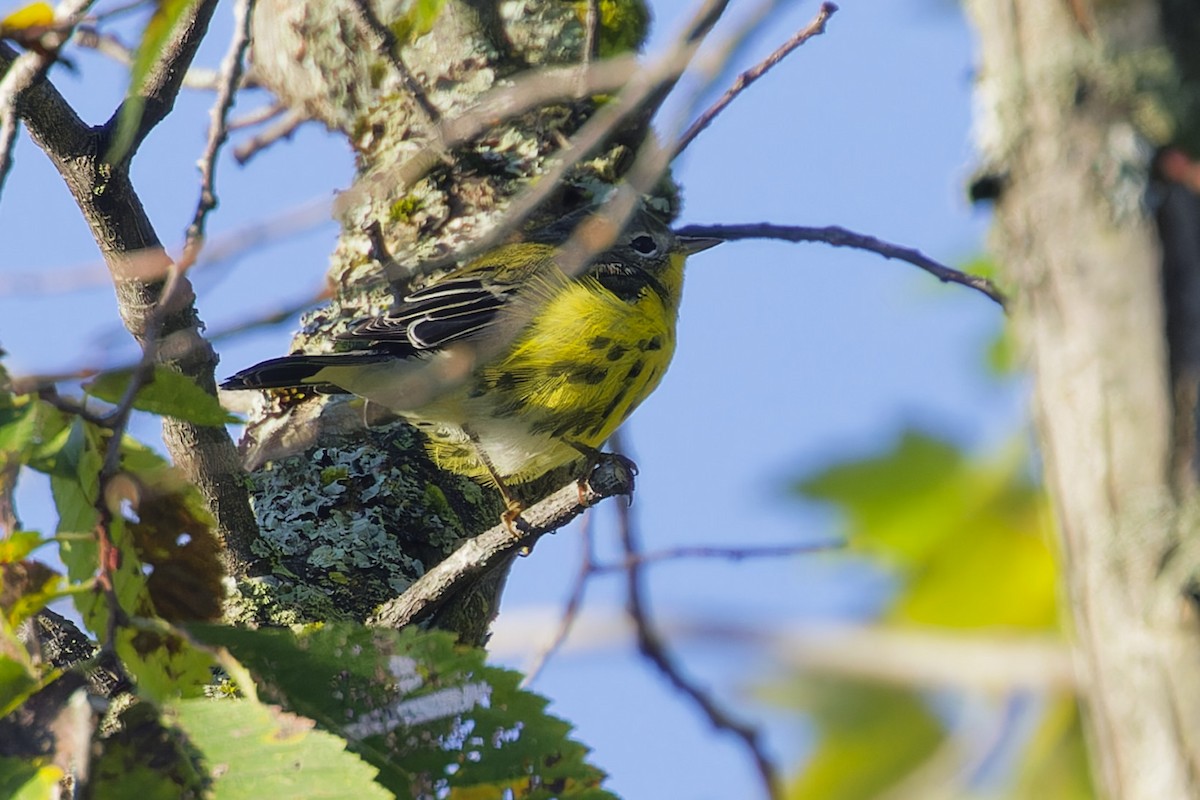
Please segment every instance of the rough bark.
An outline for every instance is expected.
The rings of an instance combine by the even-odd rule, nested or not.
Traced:
[[[1180,137],[1187,123],[1183,104],[1171,100],[1189,85],[1166,45],[1158,1],[1142,0],[1097,5],[1040,0],[975,0],[969,4],[980,37],[979,130],[989,185],[998,188],[993,245],[1014,289],[1013,322],[1036,380],[1034,407],[1047,484],[1055,502],[1079,670],[1096,774],[1112,798],[1200,797],[1200,629],[1192,597],[1197,558],[1192,472],[1178,469],[1178,453],[1192,451],[1175,418],[1192,416],[1194,387],[1177,393],[1167,326],[1163,289],[1164,246],[1152,212],[1151,177],[1154,149]],[[1175,337],[1195,337],[1196,331],[1171,331]]]

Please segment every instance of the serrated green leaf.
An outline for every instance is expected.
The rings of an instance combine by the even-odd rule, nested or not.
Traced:
[[[586,762],[587,749],[569,738],[570,726],[546,713],[546,699],[520,689],[518,673],[485,665],[483,651],[456,646],[452,636],[443,632],[391,631],[337,623],[299,634],[280,629],[251,631],[215,626],[188,626],[198,640],[226,647],[253,674],[261,695],[316,721],[323,727],[346,737],[354,749],[381,770],[380,782],[399,796],[408,796],[417,788],[443,787],[454,795],[499,797],[510,791],[513,797],[611,800],[612,795],[600,788],[604,774]]]
[[[55,766],[46,764],[39,760],[29,760],[16,758],[0,757],[0,796],[12,800],[54,800],[59,797],[59,782],[64,776],[62,770]]]
[[[155,366],[151,379],[138,390],[133,402],[133,408],[160,415],[169,416],[202,425],[217,426],[239,422],[238,418],[230,414],[223,409],[216,397],[206,392],[189,378],[164,366]],[[84,386],[85,392],[113,404],[121,402],[128,388],[133,374],[133,370],[119,370],[101,374]]]
[[[376,770],[346,748],[346,741],[316,728],[311,720],[285,712],[277,708],[242,699],[197,699],[177,702],[167,708],[167,717],[184,732],[198,751],[212,781],[214,800],[258,800],[265,797],[332,800],[388,800],[392,796],[375,782]]]

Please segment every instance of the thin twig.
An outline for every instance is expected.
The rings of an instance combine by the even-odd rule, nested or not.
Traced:
[[[589,579],[596,573],[597,564],[595,555],[594,538],[592,528],[593,514],[590,510],[584,513],[580,528],[582,551],[579,568],[569,596],[562,613],[557,631],[549,643],[537,654],[533,663],[522,680],[522,686],[527,687],[533,684],[551,659],[566,641],[579,615]]]
[[[133,61],[133,51],[115,35],[89,27],[79,26],[74,35],[73,42],[81,47],[93,50],[124,66],[130,66]],[[221,76],[217,70],[194,66],[190,66],[183,76],[182,87],[195,90],[216,91],[221,88]],[[258,81],[249,73],[244,71],[237,88],[251,88],[258,85]]]
[[[185,253],[193,253],[203,240],[207,214],[216,207],[218,202],[215,192],[215,176],[217,155],[228,136],[227,118],[234,102],[236,90],[242,73],[245,56],[250,40],[250,28],[255,0],[237,0],[234,7],[234,34],[220,68],[220,88],[210,112],[210,121],[206,145],[199,163],[201,178],[200,196],[193,219],[186,231],[184,249]]]
[[[78,417],[83,420],[99,427],[110,428],[115,420],[112,412],[103,415],[94,413],[84,403],[60,396],[57,389],[53,384],[39,386],[37,392],[39,399],[67,414]]]
[[[584,37],[582,62],[589,66],[598,53],[598,30],[600,23],[599,0],[587,0],[585,18],[583,23],[584,27]]]
[[[886,258],[905,261],[933,275],[945,283],[955,283],[977,290],[1007,310],[1008,298],[991,280],[959,271],[941,264],[917,250],[890,243],[871,236],[854,232],[838,226],[814,227],[781,225],[762,223],[737,225],[690,225],[680,228],[677,233],[690,236],[709,236],[730,240],[753,239],[776,239],[794,242],[820,242],[839,247],[847,247],[874,252]]]
[[[216,342],[231,338],[253,330],[292,321],[302,312],[329,298],[328,288],[323,288],[294,302],[284,305],[273,311],[257,313],[246,319],[223,327],[210,329],[206,338],[211,342]]]
[[[740,74],[731,87],[712,105],[699,116],[678,140],[675,146],[675,154],[678,155],[742,92],[785,58],[792,52],[810,39],[825,32],[826,21],[839,9],[833,2],[824,2],[813,20],[762,61],[750,69]]]
[[[755,765],[767,797],[776,800],[782,797],[782,790],[775,767],[768,758],[760,740],[760,733],[756,728],[735,719],[710,696],[684,675],[675,663],[651,621],[644,596],[640,546],[629,507],[618,505],[620,524],[620,536],[624,553],[627,590],[626,611],[635,629],[639,652],[656,667],[672,686],[685,695],[701,710],[715,728],[729,732],[741,740]]]
[[[464,587],[494,566],[513,556],[518,550],[531,547],[541,536],[559,529],[600,500],[616,495],[629,495],[633,490],[633,471],[627,459],[605,454],[583,487],[574,481],[522,512],[516,533],[502,523],[469,540],[407,588],[404,593],[382,605],[368,621],[372,625],[400,628],[422,619],[433,613]]]
[[[681,547],[640,554],[636,557],[639,565],[647,565],[691,559],[715,559],[733,561],[741,561],[751,559],[779,558],[823,552],[842,548],[845,544],[840,540],[829,541],[803,544],[753,547]],[[592,573],[603,574],[628,571],[630,565],[627,559],[612,563],[597,563],[593,565]]]
[[[229,121],[227,126],[230,131],[238,130],[263,124],[276,118],[288,111],[288,106],[282,103],[276,102],[261,106],[241,116]]]
[[[289,138],[304,123],[311,121],[310,117],[302,111],[297,109],[289,109],[278,119],[264,130],[241,142],[234,148],[233,155],[239,165],[243,165],[263,150],[280,140]]]
[[[107,22],[124,14],[137,10],[142,7],[152,5],[152,0],[131,0],[129,2],[111,7],[93,15],[89,15],[88,20],[91,23]]]

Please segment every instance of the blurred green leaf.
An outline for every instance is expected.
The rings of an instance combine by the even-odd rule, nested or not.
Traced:
[[[65,442],[63,434],[69,423],[67,415],[45,402],[28,395],[15,397],[0,391],[0,468],[7,464],[18,463],[42,471],[48,471],[46,460],[54,455],[53,442]]]
[[[133,408],[160,415],[169,416],[202,425],[217,426],[239,422],[238,418],[230,414],[223,409],[216,397],[206,392],[188,377],[163,366],[155,366],[151,379],[138,390],[133,402]],[[121,402],[129,386],[134,370],[119,370],[101,374],[83,386],[87,393],[113,404]]]
[[[900,688],[862,682],[809,679],[792,697],[793,702],[811,715],[820,735],[820,741],[801,773],[787,789],[786,796],[791,800],[866,800],[877,797],[928,759],[938,748],[947,733],[918,694]]]
[[[281,629],[252,631],[214,626],[188,626],[198,640],[225,647],[253,674],[261,695],[347,738],[353,749],[381,770],[379,782],[400,796],[443,785],[456,797],[511,797],[611,800],[612,795],[600,788],[604,775],[585,761],[587,749],[569,738],[570,726],[546,713],[546,699],[520,689],[518,673],[485,665],[483,651],[458,646],[445,632],[393,631],[339,623],[298,634]]]
[[[62,770],[55,766],[42,763],[41,760],[29,760],[5,757],[0,757],[0,796],[12,800],[57,800],[60,794],[58,783],[64,776]]]
[[[446,0],[409,0],[404,8],[402,8],[390,26],[392,32],[400,46],[410,44],[431,31],[441,13]]]
[[[0,632],[0,700],[0,717],[5,716],[22,703],[40,688],[41,682],[23,646],[11,628],[4,624]],[[0,792],[0,797],[8,796]]]
[[[23,560],[36,549],[48,542],[37,531],[15,531],[5,539],[0,540],[0,564],[14,563]]]
[[[166,630],[147,630],[143,628],[123,627],[116,630],[115,649],[125,671],[135,681],[135,690],[139,696],[160,703],[180,698],[201,697],[212,682],[215,663],[212,656],[183,637]]]
[[[30,560],[6,563],[0,563],[0,607],[3,611],[5,621],[14,628],[37,613],[54,600],[61,596],[66,588],[65,577],[42,563]]]
[[[895,571],[899,585],[882,617],[885,625],[917,627],[927,636],[932,629],[983,629],[1053,631],[1058,623],[1056,565],[1051,542],[1051,514],[1044,492],[1027,476],[1025,452],[1017,446],[987,459],[970,459],[949,443],[910,429],[885,453],[834,466],[795,484],[803,497],[834,503],[845,517],[850,544],[888,564]],[[932,755],[948,732],[921,692],[834,674],[805,675],[775,691],[810,715],[821,736],[812,761],[793,784],[792,798],[865,798],[887,793]],[[1012,780],[1013,797],[1091,797],[1085,765],[1078,755],[1078,731],[1059,718],[1075,713],[1074,698],[1051,696],[1039,733],[1028,742],[1021,773],[1032,777]],[[1059,788],[1047,793],[1041,781]]]
[[[142,95],[147,80],[156,64],[160,61],[174,31],[181,18],[198,0],[156,0],[155,10],[142,33],[141,39],[136,48],[130,70],[130,84],[124,101],[119,111],[116,130],[108,153],[104,154],[104,161],[112,165],[122,161],[129,149],[140,126],[144,108],[144,99]]]

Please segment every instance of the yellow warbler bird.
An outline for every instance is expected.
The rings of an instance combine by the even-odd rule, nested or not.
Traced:
[[[363,344],[366,349],[324,354],[295,354],[266,361],[235,374],[221,386],[225,389],[308,387],[351,393],[385,407],[411,422],[426,435],[428,452],[440,468],[498,487],[510,508],[504,519],[511,525],[522,508],[506,487],[534,479],[585,454],[591,456],[659,383],[674,353],[676,324],[686,256],[719,244],[719,239],[679,236],[641,207],[608,251],[597,254],[577,276],[566,275],[560,264],[565,231],[551,238],[497,246],[442,278],[403,297],[385,315],[360,324],[342,337]],[[478,348],[466,376],[435,392],[413,392],[413,374],[431,359],[452,359],[474,345]]]

